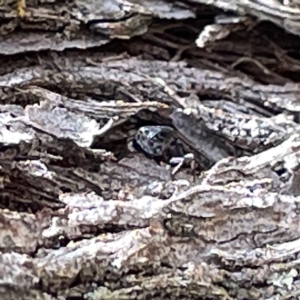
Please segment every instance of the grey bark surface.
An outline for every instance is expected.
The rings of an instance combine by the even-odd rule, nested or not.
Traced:
[[[300,124],[300,36],[300,1],[226,0],[158,1],[152,0],[26,1],[23,14],[15,10],[22,1],[0,0],[0,299],[219,299],[300,299]]]

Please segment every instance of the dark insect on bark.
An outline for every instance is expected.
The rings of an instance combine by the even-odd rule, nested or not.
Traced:
[[[148,154],[155,157],[162,156],[165,150],[171,142],[173,130],[170,126],[154,126],[146,126],[139,128],[135,136],[135,140],[142,150]]]

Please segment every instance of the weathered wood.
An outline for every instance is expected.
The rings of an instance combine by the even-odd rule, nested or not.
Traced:
[[[0,1],[0,291],[1,299],[189,299],[295,299],[300,297],[299,262],[300,244],[299,187],[300,145],[299,117],[300,107],[299,58],[300,40],[300,5],[296,1],[283,1],[244,0],[140,1],[136,0],[42,1],[27,0],[23,18],[17,15],[16,1]]]

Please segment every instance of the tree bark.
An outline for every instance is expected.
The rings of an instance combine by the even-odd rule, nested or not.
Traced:
[[[300,180],[300,78],[300,2],[214,0],[170,1],[140,0],[38,1],[27,0],[22,17],[16,9],[17,2],[5,0],[0,9],[0,289],[1,299],[295,299],[300,298],[300,218],[299,214]]]

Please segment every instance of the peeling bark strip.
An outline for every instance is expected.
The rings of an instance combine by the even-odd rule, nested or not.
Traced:
[[[265,20],[270,21],[283,28],[289,32],[299,36],[300,34],[300,16],[299,1],[295,0],[280,2],[282,1],[255,0],[240,0],[212,0],[194,0],[191,2],[213,5],[217,7],[226,11],[233,11],[237,13],[242,15],[247,14],[254,16],[263,21]]]
[[[0,3],[0,299],[90,299],[215,299],[220,300],[277,299],[300,299],[300,218],[299,214],[300,180],[300,76],[300,6],[299,1],[233,0],[152,1],[124,0],[57,1],[10,0]]]

